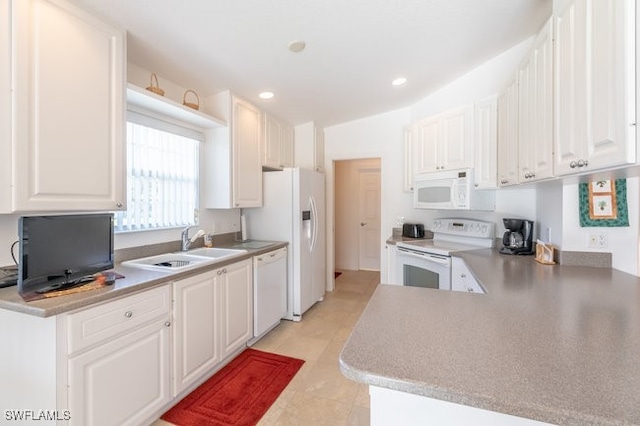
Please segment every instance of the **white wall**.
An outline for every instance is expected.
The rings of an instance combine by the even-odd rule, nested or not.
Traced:
[[[426,97],[412,107],[411,117],[413,121],[468,103],[480,100],[491,95],[499,93],[507,83],[516,73],[516,69],[531,48],[535,37],[531,37],[495,57]]]
[[[627,178],[627,199],[629,214],[629,227],[580,227],[579,220],[579,202],[578,197],[579,191],[577,183],[565,184],[562,191],[563,219],[563,235],[562,250],[593,251],[612,252],[613,267],[631,274],[638,275],[638,261],[639,211],[640,207],[638,198],[640,192],[639,177]],[[590,234],[605,234],[608,239],[608,247],[601,249],[588,248],[588,239]]]

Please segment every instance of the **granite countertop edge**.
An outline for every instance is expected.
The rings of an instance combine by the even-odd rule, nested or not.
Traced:
[[[224,259],[217,262],[181,272],[169,272],[155,271],[126,266],[118,262],[111,271],[124,275],[124,279],[119,279],[111,286],[79,293],[29,302],[25,302],[17,291],[17,286],[0,289],[0,309],[7,310],[39,317],[46,318],[107,301],[172,282],[190,276],[198,274],[240,261],[287,246],[287,242],[273,241],[271,245],[256,249],[246,248],[247,252],[236,257]],[[217,246],[221,248],[231,248],[232,244],[228,246]]]

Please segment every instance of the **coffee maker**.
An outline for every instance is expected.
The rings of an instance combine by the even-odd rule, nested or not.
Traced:
[[[506,229],[502,239],[503,247],[500,248],[499,252],[504,254],[517,255],[531,255],[535,253],[535,249],[533,245],[533,240],[534,222],[528,220],[508,218],[503,218],[503,223]]]

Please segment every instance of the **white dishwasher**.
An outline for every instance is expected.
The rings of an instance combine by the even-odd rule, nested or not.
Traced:
[[[280,323],[280,320],[286,315],[287,309],[287,247],[253,257],[254,279],[254,339],[250,344],[254,342]]]

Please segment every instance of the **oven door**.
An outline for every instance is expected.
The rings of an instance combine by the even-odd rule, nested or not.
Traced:
[[[451,257],[406,249],[402,247],[397,247],[396,277],[396,283],[407,286],[412,286],[430,288],[444,290],[451,290]]]

